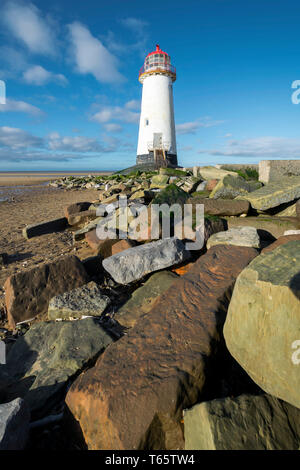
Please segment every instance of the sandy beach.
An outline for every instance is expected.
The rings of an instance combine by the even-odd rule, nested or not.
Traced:
[[[111,174],[111,172],[104,171],[100,172],[86,172],[34,172],[30,173],[22,172],[0,172],[0,187],[5,186],[20,186],[18,185],[27,186],[36,185],[57,179],[57,178],[69,175],[100,175]]]
[[[0,200],[3,195],[8,199],[0,202],[0,253],[8,254],[8,264],[0,269],[0,318],[4,316],[4,294],[3,285],[8,276],[22,270],[26,270],[43,263],[48,262],[68,253],[76,253],[80,258],[84,258],[92,254],[89,248],[84,246],[77,251],[72,244],[72,234],[70,230],[46,235],[27,240],[22,236],[22,229],[27,225],[64,216],[64,207],[70,204],[81,201],[91,201],[98,200],[99,194],[96,190],[70,191],[49,187],[45,182],[57,178],[57,174],[50,178],[50,174],[28,175],[21,174],[5,175],[0,172]]]

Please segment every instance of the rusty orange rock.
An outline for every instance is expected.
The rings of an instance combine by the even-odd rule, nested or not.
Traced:
[[[174,281],[170,288],[160,296],[149,313],[141,317],[127,335],[108,347],[93,368],[81,374],[69,389],[66,399],[67,406],[80,427],[86,443],[89,449],[113,449],[117,450],[152,449],[184,449],[184,443],[182,429],[182,410],[193,405],[199,401],[206,379],[206,372],[210,361],[217,352],[231,292],[236,279],[242,269],[258,254],[257,249],[225,245],[212,247],[205,255],[200,257],[186,274]]]

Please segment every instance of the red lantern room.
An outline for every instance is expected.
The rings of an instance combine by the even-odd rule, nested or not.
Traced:
[[[171,77],[173,82],[176,80],[176,69],[171,64],[171,59],[169,55],[165,52],[161,50],[158,44],[156,46],[156,50],[148,54],[145,59],[144,64],[139,73],[139,81],[142,82],[147,76],[155,74],[163,74],[167,75]]]

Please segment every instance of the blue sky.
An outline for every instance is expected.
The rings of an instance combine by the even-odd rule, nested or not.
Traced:
[[[300,78],[300,3],[295,0],[163,0],[147,2],[132,0],[86,1],[63,0],[9,1],[1,0],[0,31],[0,79],[6,83],[6,104],[0,105],[0,170],[110,170],[124,168],[135,164],[141,94],[141,85],[138,81],[138,73],[145,57],[159,43],[162,49],[169,53],[177,71],[177,80],[174,85],[175,118],[177,129],[178,161],[183,166],[223,163],[255,163],[263,159],[300,158],[300,104],[292,104],[292,83]]]

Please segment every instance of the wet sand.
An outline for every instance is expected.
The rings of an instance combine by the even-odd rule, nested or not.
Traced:
[[[72,233],[70,229],[60,232],[45,235],[26,240],[22,235],[22,229],[27,225],[64,216],[64,207],[75,202],[86,201],[95,201],[99,199],[99,192],[95,190],[67,190],[49,187],[45,184],[39,184],[20,188],[19,193],[15,188],[7,187],[6,191],[14,193],[5,201],[0,202],[0,253],[8,254],[8,264],[0,269],[0,325],[4,325],[3,319],[4,315],[4,294],[3,285],[7,277],[22,270],[26,270],[47,262],[52,261],[63,255],[75,254],[82,259],[92,255],[90,248],[83,243],[79,249],[73,247],[72,240]]]

